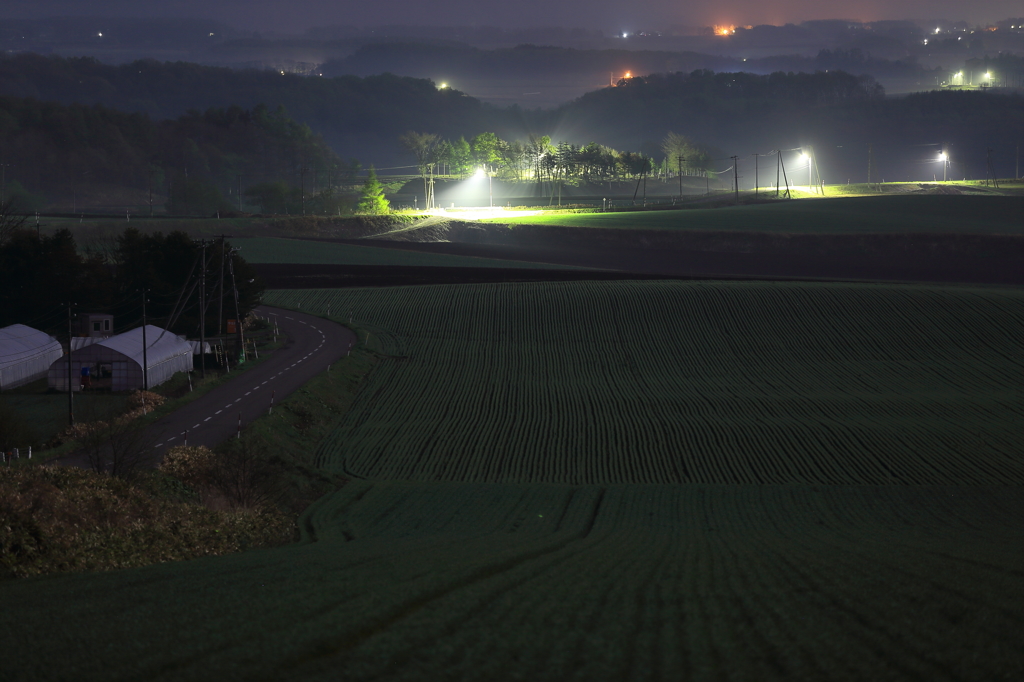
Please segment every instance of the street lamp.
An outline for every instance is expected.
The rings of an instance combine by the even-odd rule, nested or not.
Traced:
[[[938,157],[938,160],[943,163],[944,179],[942,180],[946,183],[947,179],[948,155],[944,152],[941,152]]]
[[[808,165],[808,190],[809,192],[813,182],[813,165],[811,162],[811,155],[807,152],[802,152],[800,158],[801,161],[806,161]]]
[[[486,175],[488,180],[489,202],[489,207],[493,209],[493,199],[492,182],[491,175],[484,167],[480,167],[477,172],[477,176]]]

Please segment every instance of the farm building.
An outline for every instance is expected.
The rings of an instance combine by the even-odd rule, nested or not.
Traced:
[[[54,361],[63,355],[62,347],[58,341],[46,333],[21,324],[16,324],[0,329],[0,390],[10,389],[42,378],[47,375],[47,370]]]
[[[139,389],[143,387],[143,328],[139,327],[128,332],[105,339],[73,351],[71,361],[72,390],[80,390],[82,385],[83,369],[87,367],[90,387],[119,391]],[[193,365],[192,347],[190,343],[168,331],[148,324],[145,328],[149,386],[153,387],[166,381],[176,372],[192,370]],[[62,358],[49,365],[49,387],[60,390],[67,390],[68,365],[66,359]]]

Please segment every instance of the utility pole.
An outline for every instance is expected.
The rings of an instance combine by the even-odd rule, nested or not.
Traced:
[[[755,162],[755,197],[757,197],[759,193],[759,179],[758,160],[759,154],[754,152]]]
[[[219,272],[218,303],[218,318],[217,335],[221,336],[223,332],[223,307],[224,285],[225,253],[225,241],[226,235],[221,235],[221,255]]]
[[[737,206],[739,203],[738,172],[738,156],[732,156],[731,158],[734,163],[733,171],[734,169],[735,202]]]
[[[301,205],[301,209],[302,215],[305,215],[305,206],[304,183],[304,177],[308,169],[304,165],[300,170],[300,183]]]
[[[206,379],[205,364],[205,329],[206,307],[206,272],[207,268],[206,251],[207,242],[206,239],[201,239],[201,261],[200,284],[200,302],[199,306],[200,322],[200,352],[201,378]]]
[[[237,174],[237,194],[238,210],[240,214],[242,211],[242,206],[241,183],[241,174]]]
[[[992,149],[988,147],[986,157],[987,172],[986,179],[986,185],[988,185],[989,178],[991,177],[992,185],[997,188],[999,187],[997,178],[991,158]]]
[[[239,296],[233,266],[233,253],[240,249],[234,248],[228,253],[228,263],[233,291],[234,304],[236,316],[236,341],[237,345],[236,352],[236,357],[240,357],[244,350],[244,339],[242,331],[242,321],[240,317],[239,306]]]
[[[67,365],[68,411],[69,425],[73,427],[75,423],[73,406],[72,361],[72,340],[73,336],[72,327],[72,311],[73,303],[68,303],[68,346]]]
[[[813,159],[814,161],[813,152],[813,148],[809,147],[807,156],[808,160],[808,190],[809,192],[813,184]]]
[[[785,194],[787,198],[792,198],[788,181],[781,153],[779,155],[779,161],[781,168],[783,179],[786,183],[787,189]]]
[[[153,172],[154,171],[150,170],[149,175],[149,213],[150,217],[153,217]]]
[[[869,142],[868,149],[868,174],[867,181],[870,189],[871,189],[873,170],[873,144]]]
[[[777,156],[777,171],[776,184],[776,197],[778,197],[780,193],[780,184],[779,182],[780,178],[779,171],[781,163],[781,150],[774,150]]]
[[[146,290],[142,289],[142,335],[143,357],[143,387],[147,392],[149,388],[148,377],[148,362],[146,326],[147,322],[146,309]]]
[[[682,199],[682,169],[681,171],[682,156],[680,153],[677,157],[678,171],[679,190],[680,202]]]

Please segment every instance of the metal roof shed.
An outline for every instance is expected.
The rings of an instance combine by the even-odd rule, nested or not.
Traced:
[[[63,355],[63,349],[58,341],[46,333],[21,324],[17,324],[0,328],[0,391],[12,388],[43,378],[52,363]]]
[[[72,390],[80,390],[78,379],[83,366],[94,368],[109,366],[111,373],[111,390],[117,391],[141,389],[143,385],[143,366],[142,327],[128,331],[74,351],[71,358]],[[176,372],[192,370],[193,365],[192,347],[187,341],[165,330],[151,325],[146,325],[146,351],[150,388],[166,381]],[[62,358],[50,365],[49,386],[59,390],[67,390],[68,365],[66,359]]]

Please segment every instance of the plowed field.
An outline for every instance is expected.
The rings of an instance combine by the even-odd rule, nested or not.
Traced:
[[[389,355],[342,425],[320,451],[321,464],[364,478],[493,482],[787,484],[1024,484],[1021,432],[1024,416],[1024,296],[1020,292],[900,286],[706,282],[577,282],[553,284],[480,285],[279,292],[267,297],[273,304],[319,310],[351,311],[355,320],[371,323]]]
[[[602,282],[269,292],[266,302],[353,317],[364,342],[385,354],[344,423],[318,453],[322,466],[354,476],[349,485],[317,502],[302,519],[303,542],[288,547],[119,572],[0,583],[0,679],[151,680],[1015,680],[1024,678],[1024,297],[1020,290],[779,283]]]

